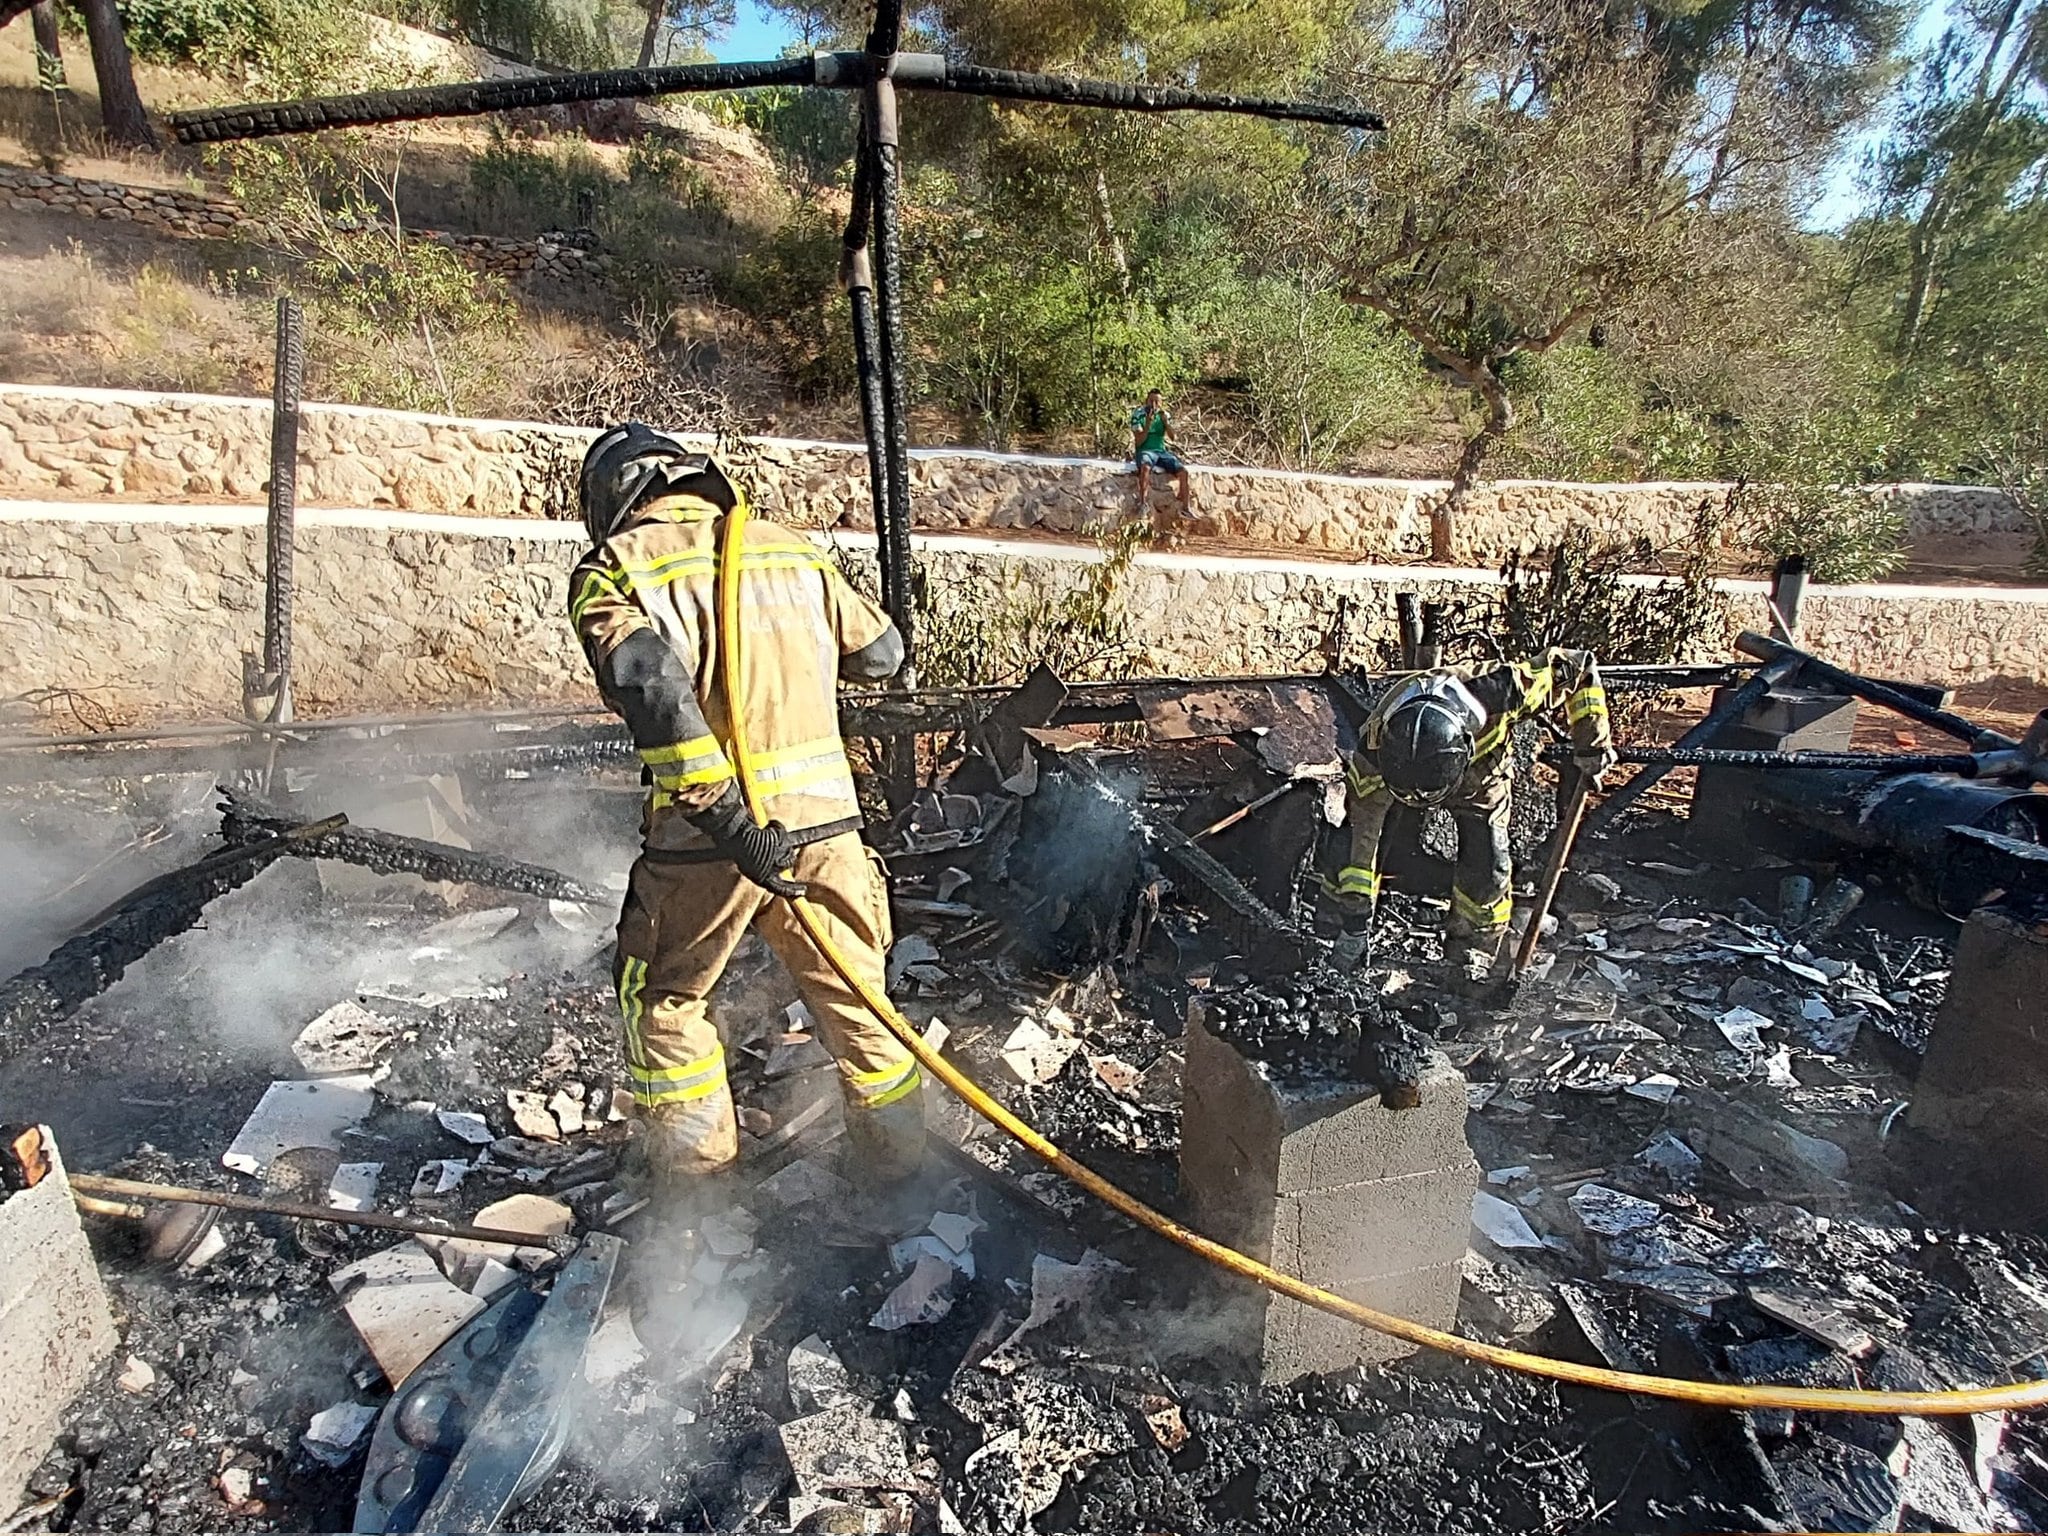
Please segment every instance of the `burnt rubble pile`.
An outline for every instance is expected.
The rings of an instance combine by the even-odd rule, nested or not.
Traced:
[[[25,1493],[27,1530],[409,1529],[435,1498],[504,1498],[477,1523],[509,1528],[965,1532],[1262,1529],[2039,1529],[2048,1518],[2048,1436],[2026,1415],[1945,1421],[1695,1409],[1562,1387],[1429,1354],[1258,1388],[1242,1368],[1244,1284],[1128,1225],[934,1087],[927,1172],[900,1197],[876,1197],[845,1162],[835,1071],[787,978],[757,942],[743,944],[714,999],[742,1121],[738,1176],[685,1216],[649,1205],[637,1180],[609,962],[609,902],[565,900],[529,809],[584,789],[609,845],[575,869],[625,868],[635,793],[627,771],[595,784],[563,775],[465,787],[477,814],[391,820],[419,849],[351,835],[273,862],[0,1060],[0,1094],[57,1124],[71,1168],[493,1230],[498,1242],[230,1212],[178,1255],[153,1253],[151,1230],[107,1215],[89,1221],[123,1336]],[[1501,1009],[1443,987],[1441,878],[1403,878],[1382,904],[1371,968],[1345,977],[1314,967],[1318,848],[1333,836],[1330,720],[1285,687],[1144,692],[1110,740],[1055,724],[1049,688],[983,718],[873,835],[889,859],[898,930],[888,983],[923,1037],[1059,1146],[1181,1220],[1182,1143],[1235,1130],[1182,1117],[1189,1048],[1215,1034],[1270,1080],[1358,1083],[1409,1124],[1405,1092],[1462,1091],[1470,1111],[1456,1158],[1479,1160],[1456,1329],[1546,1355],[1710,1380],[1944,1389],[2048,1374],[2048,1243],[1951,1227],[1920,1206],[1893,1164],[1916,1067],[1947,983],[1953,930],[1825,864],[1722,869],[1667,841],[1662,816],[1587,849],[1564,884],[1544,969]],[[256,838],[327,812],[317,785],[240,818]],[[540,1387],[493,1395],[540,1359]]]

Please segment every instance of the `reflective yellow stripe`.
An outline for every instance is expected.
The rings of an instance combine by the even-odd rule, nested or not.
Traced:
[[[1472,758],[1475,763],[1483,760],[1499,750],[1514,722],[1509,716],[1503,715],[1494,722],[1475,744]]]
[[[623,600],[625,595],[614,572],[594,571],[587,575],[572,598],[569,610],[572,621],[578,623],[592,603],[606,596]]]
[[[1603,687],[1595,685],[1583,689],[1572,695],[1567,702],[1566,711],[1568,721],[1574,724],[1586,719],[1596,717],[1605,718],[1609,712]]]
[[[647,961],[629,957],[622,964],[618,987],[618,994],[626,1035],[626,1055],[629,1063],[645,1060],[638,1029],[645,1012],[643,998],[647,972]]]
[[[715,553],[693,550],[663,556],[651,561],[625,563],[620,569],[636,587],[656,589],[696,575],[715,576],[718,562]],[[779,544],[750,548],[741,560],[742,574],[776,570],[823,570],[830,567],[826,558],[812,545]]]
[[[762,786],[761,793],[767,799],[811,790],[822,784],[831,783],[839,785],[851,794],[854,787],[850,768],[841,757],[838,761],[821,763],[809,769],[791,773]]]
[[[846,1081],[857,1090],[860,1108],[876,1109],[901,1098],[921,1084],[921,1076],[915,1058],[907,1058],[902,1062],[869,1072],[851,1072],[846,1074]]]
[[[1356,866],[1347,866],[1339,871],[1334,888],[1338,894],[1360,894],[1377,896],[1381,888],[1381,877],[1377,872]]]
[[[1452,893],[1454,912],[1472,922],[1486,926],[1499,926],[1507,923],[1512,918],[1513,902],[1512,893],[1505,894],[1491,905],[1483,904],[1455,887]]]
[[[1375,774],[1366,773],[1352,766],[1347,766],[1347,781],[1353,794],[1360,798],[1368,798],[1381,792],[1384,788],[1384,781],[1382,777]]]
[[[836,735],[816,738],[767,752],[755,753],[750,760],[755,769],[763,770],[832,753],[843,753],[842,739]]]
[[[726,1061],[722,1046],[704,1056],[675,1067],[650,1068],[629,1064],[636,1103],[646,1107],[674,1103],[689,1102],[708,1097],[724,1088],[727,1083]]]
[[[733,774],[730,764],[716,739],[707,735],[668,745],[639,749],[639,755],[648,766],[657,785],[670,790],[731,779]]]
[[[863,1107],[868,1111],[878,1110],[907,1096],[921,1087],[921,1075],[913,1063],[912,1071],[905,1081],[896,1087],[864,1100]]]

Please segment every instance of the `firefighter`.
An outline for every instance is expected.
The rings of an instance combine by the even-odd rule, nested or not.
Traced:
[[[1482,669],[1438,669],[1402,677],[1376,702],[1360,730],[1360,744],[1347,768],[1350,857],[1334,881],[1333,894],[1346,916],[1332,958],[1343,969],[1353,968],[1365,951],[1382,882],[1378,860],[1383,828],[1394,803],[1450,810],[1458,842],[1448,934],[1458,980],[1475,989],[1486,984],[1512,915],[1512,859],[1509,840],[1513,781],[1512,730],[1523,721],[1560,705],[1569,727],[1573,769],[1596,780],[1615,764],[1604,689],[1592,653],[1552,647],[1529,661]]]
[[[572,574],[570,614],[605,701],[627,723],[650,787],[642,822],[643,850],[633,867],[618,927],[614,977],[624,1025],[624,1050],[650,1176],[670,1193],[688,1193],[737,1161],[737,1127],[722,1044],[705,1002],[746,930],[755,928],[791,973],[836,1064],[846,1112],[849,1174],[884,1187],[916,1170],[926,1135],[917,1063],[831,967],[799,926],[788,899],[805,894],[835,944],[879,992],[891,937],[885,877],[859,836],[860,810],[837,719],[836,679],[881,680],[901,668],[904,641],[884,613],[850,588],[828,557],[800,534],[763,520],[748,520],[739,586],[746,636],[738,701],[726,697],[717,643],[716,595],[722,522],[742,496],[715,460],[636,422],[610,429],[592,444],[581,469],[580,504],[592,546]],[[768,824],[756,825],[743,798],[727,746],[733,710],[741,708]]]

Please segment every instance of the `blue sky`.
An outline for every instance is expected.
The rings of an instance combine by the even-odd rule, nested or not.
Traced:
[[[754,0],[739,0],[734,27],[711,41],[711,52],[721,61],[775,58],[799,37],[787,17]],[[1837,230],[1857,213],[1860,203],[1858,176],[1864,157],[1881,137],[1882,123],[1875,123],[1849,142],[1827,176],[1820,196],[1809,213],[1806,226],[1815,230]],[[1911,34],[1909,46],[1915,52],[1934,42],[1947,19],[1949,0],[1931,0],[1923,6]]]
[[[710,51],[720,62],[777,58],[786,46],[797,40],[797,35],[787,18],[752,0],[738,0],[735,25],[722,36],[713,38]]]

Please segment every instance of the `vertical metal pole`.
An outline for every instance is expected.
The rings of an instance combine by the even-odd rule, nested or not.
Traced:
[[[1421,628],[1417,653],[1417,666],[1423,669],[1433,669],[1442,665],[1443,649],[1443,624],[1446,608],[1441,601],[1421,604]]]
[[[1397,620],[1400,649],[1400,665],[1405,670],[1419,669],[1419,659],[1422,640],[1422,623],[1418,595],[1413,592],[1397,592],[1396,597]]]
[[[892,82],[880,77],[867,87],[868,125],[872,140],[874,268],[888,496],[888,523],[878,530],[884,571],[885,604],[902,637],[914,668],[915,652],[910,596],[910,527],[912,519],[908,464],[907,398],[901,293],[902,277],[896,96]]]
[[[280,723],[292,720],[291,663],[294,531],[298,442],[305,356],[302,311],[295,300],[287,296],[278,299],[269,490],[266,526],[266,575],[263,680],[272,699],[267,719]]]
[[[864,125],[859,140],[852,192],[852,209],[842,239],[840,282],[849,300],[858,389],[869,468],[871,500],[878,539],[877,560],[883,607],[893,615],[892,591],[895,577],[889,558],[890,515],[884,392],[879,362],[873,267],[868,247],[871,228],[873,167],[870,142]]]
[[[1799,613],[1808,577],[1806,561],[1802,555],[1794,554],[1781,560],[1774,571],[1770,593],[1772,638],[1786,644],[1799,645]]]

